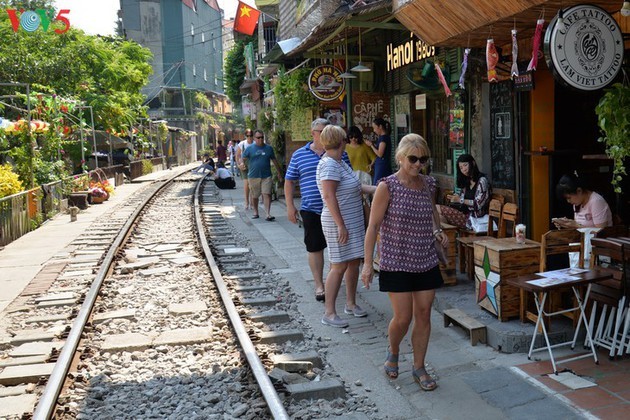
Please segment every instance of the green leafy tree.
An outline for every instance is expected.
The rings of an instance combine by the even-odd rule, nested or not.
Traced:
[[[71,116],[74,124],[81,120],[85,126],[93,113],[96,128],[125,133],[138,119],[147,116],[140,90],[146,84],[151,73],[151,52],[136,43],[115,37],[101,37],[86,35],[83,31],[73,28],[62,34],[57,34],[50,26],[47,32],[40,29],[33,32],[14,31],[7,13],[0,15],[0,81],[29,84],[31,92],[40,92],[30,97],[31,118],[43,119],[51,124],[51,130],[37,138],[27,131],[8,136],[0,132],[0,155],[10,156],[25,186],[46,181],[46,174],[63,173],[62,150],[68,151],[73,148],[63,144],[60,137]],[[25,87],[0,87],[0,106],[4,106],[4,117],[11,119],[28,118]],[[8,7],[32,9],[53,7],[50,2],[41,1],[23,5],[10,1]],[[59,98],[64,98],[77,107],[67,106],[62,110]],[[81,155],[79,148],[71,153]],[[92,112],[84,106],[92,106]]]
[[[246,74],[245,67],[244,48],[247,43],[252,42],[253,38],[247,37],[236,41],[233,48],[228,53],[225,62],[224,74],[225,82],[225,91],[227,96],[235,104],[235,109],[239,109],[242,101],[241,98],[240,87],[244,80]]]

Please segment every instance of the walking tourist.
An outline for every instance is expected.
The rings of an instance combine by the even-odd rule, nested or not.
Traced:
[[[239,176],[240,172],[236,164],[236,147],[235,143],[231,140],[230,140],[227,147],[228,153],[228,158],[230,161],[230,171],[233,177]]]
[[[225,163],[227,160],[227,148],[223,145],[223,141],[218,139],[217,143],[217,147],[216,151],[217,161],[220,162]]]
[[[325,152],[318,164],[316,175],[317,185],[322,197],[324,205],[321,217],[322,226],[328,247],[330,270],[326,278],[325,314],[320,322],[335,327],[348,327],[348,322],[340,318],[336,312],[336,300],[342,279],[345,274],[346,290],[346,302],[344,313],[358,317],[367,317],[367,312],[356,304],[356,294],[358,281],[360,260],[364,252],[364,239],[365,231],[362,201],[362,193],[373,193],[376,189],[373,185],[363,186],[349,165],[342,161],[345,145],[345,131],[338,126],[330,125],[323,129],[320,140]]]
[[[275,156],[273,148],[264,142],[264,133],[260,130],[255,130],[254,135],[255,143],[244,151],[242,157],[248,168],[248,177],[250,192],[254,214],[251,218],[255,219],[259,218],[259,210],[258,206],[260,194],[262,194],[265,214],[266,213],[266,221],[272,221],[276,219],[270,214],[272,184],[271,161],[276,168],[279,178],[283,177],[282,170]]]
[[[248,178],[248,169],[246,163],[242,158],[244,151],[249,147],[254,144],[253,137],[253,132],[251,129],[247,129],[245,133],[246,138],[239,143],[237,147],[236,156],[237,163],[240,171],[243,182],[244,189],[245,207],[245,211],[251,208],[250,194]]]
[[[377,233],[380,229],[381,252],[379,282],[379,291],[388,292],[394,316],[389,324],[388,333],[389,345],[384,366],[385,372],[390,378],[398,378],[398,360],[401,343],[413,319],[411,341],[413,352],[413,377],[423,390],[430,391],[437,387],[437,383],[425,370],[425,359],[431,330],[430,317],[435,290],[444,284],[439,268],[435,242],[439,241],[445,247],[449,240],[440,227],[439,217],[434,204],[436,181],[432,178],[419,173],[421,168],[428,163],[430,151],[425,140],[417,134],[408,134],[402,138],[395,154],[399,169],[396,173],[385,178],[378,186],[373,200],[368,228],[366,232],[362,280],[365,287],[369,288],[373,275],[372,262]]]
[[[315,298],[319,301],[325,301],[325,290],[323,280],[324,257],[323,252],[327,245],[322,229],[321,220],[321,214],[323,207],[323,202],[316,183],[316,172],[319,161],[325,151],[320,142],[320,136],[322,131],[329,123],[328,119],[318,118],[311,123],[311,134],[313,139],[304,146],[295,151],[290,160],[285,177],[284,190],[287,208],[288,219],[293,223],[297,223],[299,214],[303,223],[304,229],[304,241],[308,254],[308,263],[315,282]],[[300,211],[296,209],[294,202],[294,185],[297,180],[299,182],[301,198]],[[345,162],[349,164],[348,155],[344,153],[343,158]]]

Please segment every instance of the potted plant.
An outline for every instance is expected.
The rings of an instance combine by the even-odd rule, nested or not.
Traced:
[[[614,164],[612,184],[616,193],[622,193],[621,183],[624,177],[627,176],[626,167],[627,160],[630,155],[630,87],[625,83],[615,83],[611,88],[606,90],[606,92],[598,104],[595,110],[598,120],[598,124],[604,135],[597,140],[606,144],[606,154],[612,159]]]

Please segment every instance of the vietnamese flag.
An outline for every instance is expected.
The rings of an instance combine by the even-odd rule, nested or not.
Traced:
[[[260,11],[240,1],[239,1],[237,10],[235,18],[234,29],[236,31],[248,35],[252,36],[257,25],[260,14]]]

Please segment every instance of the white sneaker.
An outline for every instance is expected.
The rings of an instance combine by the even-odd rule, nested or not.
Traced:
[[[336,315],[332,318],[328,318],[325,316],[322,317],[321,322],[322,324],[331,326],[339,328],[345,328],[349,326],[348,322],[342,319],[337,315]]]
[[[356,317],[365,317],[367,316],[367,312],[358,305],[355,304],[355,305],[354,309],[349,309],[346,304],[344,308],[344,313],[349,315],[353,315]]]

